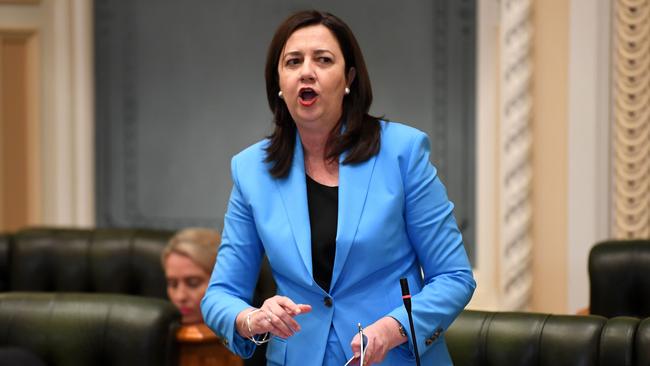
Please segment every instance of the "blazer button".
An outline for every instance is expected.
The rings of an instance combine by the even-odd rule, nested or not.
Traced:
[[[425,341],[425,345],[429,346],[434,342],[430,339],[426,339]]]
[[[332,307],[333,302],[331,297],[327,296],[323,299],[325,307]]]

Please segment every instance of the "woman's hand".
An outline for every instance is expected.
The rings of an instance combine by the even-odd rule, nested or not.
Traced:
[[[284,338],[288,338],[296,332],[300,330],[300,326],[293,318],[298,315],[310,312],[312,306],[304,304],[295,304],[292,300],[287,297],[277,295],[266,300],[258,311],[250,314],[250,331],[247,322],[246,316],[256,309],[250,308],[243,311],[238,314],[236,323],[238,332],[244,337],[248,337],[269,332],[277,336]]]
[[[401,336],[399,329],[399,323],[393,317],[383,317],[368,327],[364,328],[363,332],[368,339],[364,356],[364,366],[382,362],[389,350],[407,341],[407,338]],[[351,343],[351,347],[355,358],[360,358],[360,337],[357,332]]]

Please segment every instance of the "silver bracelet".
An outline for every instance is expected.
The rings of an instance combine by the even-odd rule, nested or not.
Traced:
[[[251,311],[247,313],[246,318],[246,323],[247,329],[250,335],[251,336],[247,338],[252,342],[257,345],[261,345],[268,342],[270,340],[269,337],[269,332],[266,332],[262,337],[262,339],[258,339],[254,334],[251,328],[251,316],[252,314],[264,310],[260,309],[256,309]]]

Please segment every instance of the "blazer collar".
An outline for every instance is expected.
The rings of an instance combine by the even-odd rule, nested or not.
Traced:
[[[336,243],[336,251],[331,284],[331,288],[334,289],[352,246],[365,204],[370,182],[376,161],[376,155],[363,163],[339,165],[339,198]],[[313,283],[313,275],[311,245],[311,233],[306,188],[306,182],[304,164],[304,155],[301,140],[297,132],[292,164],[289,174],[286,178],[276,180],[281,195],[295,241],[306,271],[309,275],[308,282]],[[340,163],[344,160],[347,152],[340,157]]]
[[[295,242],[303,263],[307,278],[307,283],[313,283],[313,275],[311,251],[311,235],[306,186],[306,179],[305,175],[303,150],[299,135],[296,131],[296,138],[294,151],[291,168],[287,177],[275,180],[283,200],[284,206]]]
[[[336,247],[336,253],[332,276],[331,287],[333,291],[346,263],[347,257],[354,242],[361,217],[364,209],[372,175],[376,160],[376,154],[368,160],[364,162],[355,164],[339,164],[339,196]],[[344,153],[340,158],[340,163],[344,160],[347,153]]]

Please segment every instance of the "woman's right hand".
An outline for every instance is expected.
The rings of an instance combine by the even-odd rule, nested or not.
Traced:
[[[248,337],[269,332],[277,336],[284,338],[288,338],[296,332],[300,330],[300,325],[293,318],[298,315],[310,312],[312,308],[306,304],[296,304],[288,297],[276,295],[264,301],[259,311],[251,313],[257,309],[249,308],[239,313],[237,317],[238,331],[243,337]],[[247,317],[250,312],[250,323],[247,323]]]

